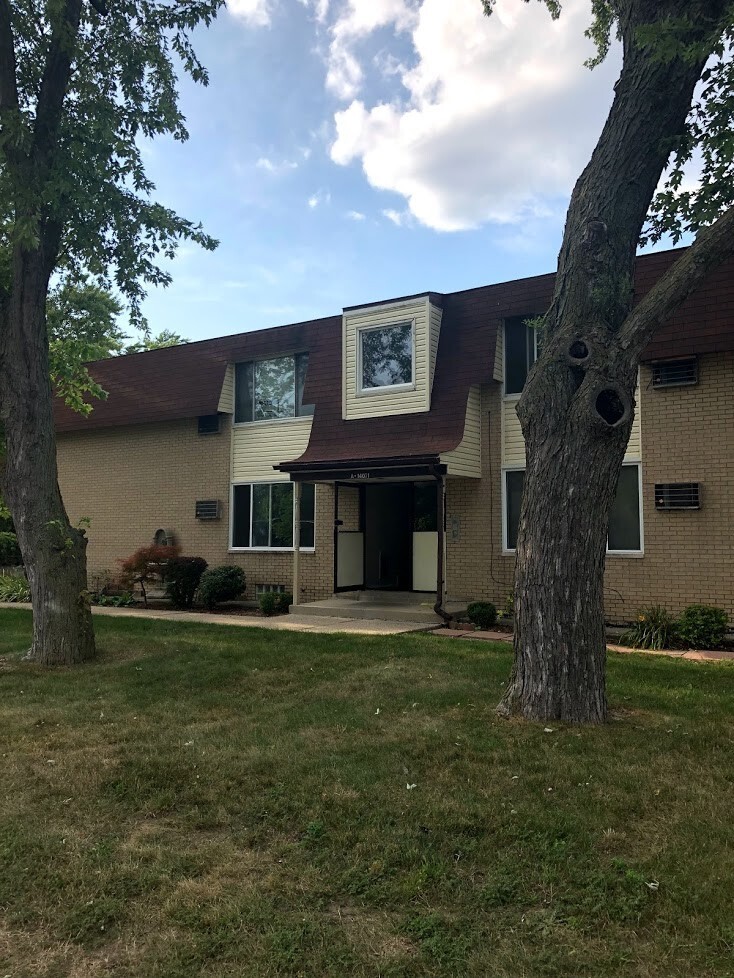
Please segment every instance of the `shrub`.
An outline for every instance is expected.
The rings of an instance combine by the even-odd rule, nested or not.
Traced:
[[[23,563],[15,532],[0,530],[0,566],[19,566]]]
[[[728,617],[725,611],[719,608],[712,606],[694,604],[687,607],[682,614],[678,622],[677,630],[682,642],[690,647],[707,649],[719,646],[723,641],[728,625]]]
[[[223,565],[204,572],[199,585],[199,598],[204,606],[209,610],[213,610],[219,603],[237,598],[245,591],[246,581],[244,571],[239,566]]]
[[[136,605],[135,597],[131,592],[127,591],[119,594],[111,595],[100,592],[92,592],[90,596],[91,603],[94,605],[112,607],[128,607]]]
[[[630,629],[622,635],[620,641],[624,644],[636,648],[657,650],[675,647],[677,643],[677,623],[673,616],[662,606],[652,606],[639,612],[636,620]]]
[[[166,593],[176,608],[181,609],[187,609],[193,606],[194,598],[202,576],[208,565],[204,558],[189,556],[180,556],[169,559],[165,564],[163,576],[166,586]]]
[[[281,595],[276,592],[264,592],[259,599],[259,604],[262,614],[266,616],[273,616],[280,608],[280,601]]]
[[[29,602],[31,599],[30,588],[26,579],[22,577],[10,576],[0,576],[0,601],[9,602]]]
[[[155,544],[139,548],[129,557],[120,561],[123,583],[128,586],[136,584],[140,586],[145,607],[147,607],[147,600],[146,585],[157,580],[162,580],[166,563],[171,559],[178,556],[180,552],[180,546],[164,546]]]
[[[493,603],[481,601],[470,603],[467,609],[467,613],[469,620],[480,628],[485,629],[489,628],[497,622],[497,609]]]
[[[291,605],[293,602],[293,595],[288,592],[282,592],[278,594],[278,603],[277,610],[282,613],[288,613]]]

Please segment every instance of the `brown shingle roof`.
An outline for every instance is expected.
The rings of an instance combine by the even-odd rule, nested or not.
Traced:
[[[89,365],[91,374],[110,394],[105,402],[96,402],[88,419],[74,413],[57,400],[55,408],[57,431],[88,430],[121,425],[188,418],[216,413],[227,363],[300,351],[310,352],[305,400],[316,405],[310,442],[299,463],[436,456],[455,448],[462,439],[469,387],[490,382],[492,378],[498,328],[506,317],[543,312],[551,300],[555,275],[550,274],[438,296],[431,293],[432,300],[444,307],[430,411],[426,413],[346,421],[342,420],[341,375],[342,350],[341,315],[108,360]],[[686,301],[650,344],[643,361],[734,349],[734,260],[711,273],[703,285]],[[671,251],[638,258],[635,284],[638,297],[644,295],[661,274],[675,261],[681,251]]]

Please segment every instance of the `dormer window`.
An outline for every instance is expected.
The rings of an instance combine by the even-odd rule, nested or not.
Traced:
[[[303,404],[303,393],[308,362],[308,353],[272,359],[240,363],[235,366],[235,423],[259,422],[314,415],[313,405]]]
[[[363,394],[386,389],[409,388],[414,385],[414,331],[412,322],[404,322],[393,325],[362,327],[358,333],[358,391]]]

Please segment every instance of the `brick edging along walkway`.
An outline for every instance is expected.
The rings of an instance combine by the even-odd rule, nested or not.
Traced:
[[[734,650],[654,650],[638,649],[607,643],[607,649],[622,654],[635,654],[654,655],[685,659],[693,661],[711,661],[734,660]],[[440,629],[434,633],[449,638],[501,642],[512,644],[512,635],[506,632],[494,631],[476,631],[448,629]]]

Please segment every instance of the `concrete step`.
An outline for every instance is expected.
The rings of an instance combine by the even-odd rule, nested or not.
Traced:
[[[346,592],[327,599],[291,607],[291,614],[370,620],[381,620],[397,622],[424,623],[428,628],[442,625],[442,620],[433,610],[434,600],[432,595],[409,593],[405,601],[379,601],[374,592]],[[448,612],[455,615],[465,611],[465,604],[450,603],[445,607]],[[364,594],[371,595],[365,601]],[[398,596],[393,593],[390,598]]]
[[[432,606],[435,601],[435,593],[370,590],[335,592],[328,601],[368,604],[412,606]]]
[[[393,604],[378,604],[374,602],[349,602],[342,600],[324,600],[291,607],[291,614],[324,617],[331,617],[370,620],[379,620],[425,624],[427,626],[439,626],[442,620],[433,612],[432,604],[425,606],[412,605],[404,606]]]

